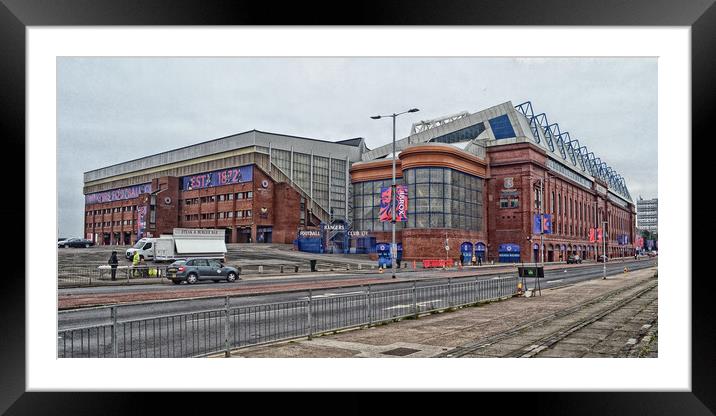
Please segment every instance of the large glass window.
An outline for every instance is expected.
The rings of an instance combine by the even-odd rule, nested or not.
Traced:
[[[386,180],[362,182],[353,184],[353,222],[352,226],[353,230],[368,231],[389,231],[392,229],[390,221],[382,222],[379,219],[380,207],[380,193],[382,187],[390,187],[392,183],[392,178]],[[396,229],[400,229],[405,226],[405,222],[396,222]],[[396,178],[396,184],[399,185],[404,183],[402,178]],[[409,192],[409,199],[408,206],[410,207],[413,202]]]
[[[408,228],[455,228],[477,230],[482,230],[483,205],[483,179],[446,168],[417,168],[405,170],[404,174],[407,179],[409,199],[408,210]]]

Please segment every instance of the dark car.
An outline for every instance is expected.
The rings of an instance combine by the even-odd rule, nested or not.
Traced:
[[[581,264],[582,262],[582,260],[580,256],[578,255],[570,255],[567,260],[567,264]]]
[[[167,276],[173,283],[178,284],[185,280],[188,284],[193,284],[200,280],[211,280],[218,283],[221,280],[225,280],[230,283],[240,279],[238,269],[230,266],[226,266],[216,259],[200,258],[191,258],[189,259],[176,261],[167,268]]]
[[[62,247],[66,248],[75,247],[82,247],[87,248],[94,245],[94,241],[78,238],[71,238],[64,240],[58,241],[58,248]]]

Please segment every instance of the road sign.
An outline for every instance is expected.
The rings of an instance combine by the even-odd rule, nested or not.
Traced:
[[[446,252],[447,251],[449,251],[449,247],[447,244],[445,247]]]

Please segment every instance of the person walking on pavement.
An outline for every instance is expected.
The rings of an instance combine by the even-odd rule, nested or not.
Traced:
[[[136,270],[139,265],[141,256],[140,257],[139,251],[135,251],[132,261],[133,269],[133,273],[131,274],[135,277],[137,277],[138,273],[137,270]]]
[[[477,256],[477,265],[480,266],[482,265],[482,256]]]
[[[111,255],[108,261],[108,263],[111,267],[111,280],[114,281],[116,280],[116,273],[118,262],[117,256],[117,252],[116,251],[112,251]]]

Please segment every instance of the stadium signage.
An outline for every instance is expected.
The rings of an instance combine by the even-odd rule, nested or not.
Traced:
[[[102,203],[136,198],[145,193],[151,193],[152,189],[151,183],[144,184],[107,191],[89,194],[85,196],[86,204]]]
[[[182,190],[186,191],[226,185],[249,182],[253,180],[253,172],[251,164],[243,167],[227,169],[205,173],[190,176],[182,177]]]

